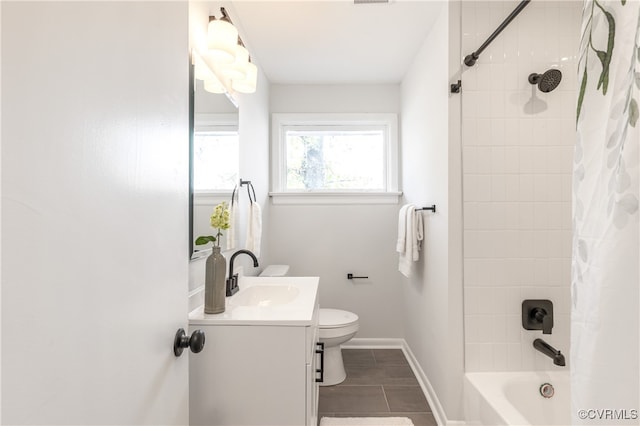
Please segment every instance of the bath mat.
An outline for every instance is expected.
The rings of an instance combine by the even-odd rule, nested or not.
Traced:
[[[413,426],[413,422],[409,418],[403,417],[342,417],[344,418],[336,417],[321,417],[320,426]]]

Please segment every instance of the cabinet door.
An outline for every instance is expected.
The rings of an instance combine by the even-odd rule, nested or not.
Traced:
[[[207,343],[203,351],[190,360],[190,425],[214,425],[299,426],[306,422],[306,396],[304,390],[307,381],[306,346],[305,326],[195,326],[205,330]]]

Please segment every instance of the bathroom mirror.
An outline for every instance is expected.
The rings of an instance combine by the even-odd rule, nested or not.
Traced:
[[[235,104],[224,94],[211,93],[204,90],[203,82],[193,77],[193,67],[191,67],[190,79],[189,118],[189,158],[190,170],[189,193],[189,255],[192,260],[199,257],[193,240],[199,235],[211,235],[212,231],[208,224],[212,208],[221,201],[229,199],[234,184],[238,182],[239,148],[239,133],[238,120],[239,112]]]

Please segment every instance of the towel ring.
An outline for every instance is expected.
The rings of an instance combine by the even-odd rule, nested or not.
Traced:
[[[248,185],[247,186],[247,191],[249,199],[251,204],[255,201],[257,201],[257,196],[256,198],[255,190],[251,182],[252,181],[247,181],[240,179],[240,186]],[[253,199],[252,196],[252,192],[253,194]]]

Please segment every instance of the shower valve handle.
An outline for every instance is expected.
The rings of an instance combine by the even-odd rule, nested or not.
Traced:
[[[524,300],[522,303],[522,325],[525,330],[541,330],[543,334],[551,334],[554,323],[553,304],[550,300]]]
[[[536,321],[542,324],[542,328],[543,334],[551,334],[551,330],[553,326],[552,317],[542,308],[535,308],[532,312],[533,316],[535,317]]]
[[[543,332],[543,334],[551,334],[553,325],[553,321],[551,316],[549,315],[544,315],[542,322]]]

